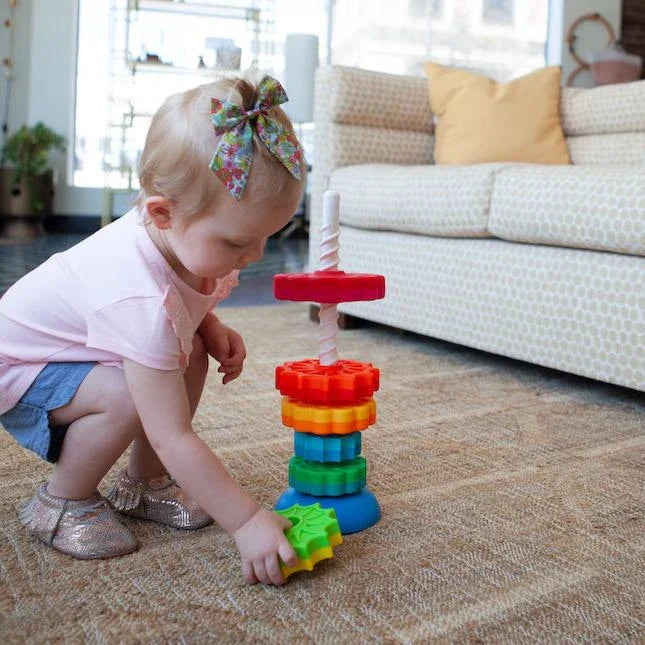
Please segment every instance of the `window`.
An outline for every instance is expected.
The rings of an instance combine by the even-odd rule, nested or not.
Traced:
[[[483,22],[490,24],[502,25],[509,26],[513,24],[514,3],[513,0],[483,0],[482,13]]]
[[[334,64],[352,66],[398,74],[424,75],[423,62],[431,60],[441,64],[468,69],[488,75],[501,83],[544,66],[549,0],[523,0],[521,5],[509,0],[410,0],[404,3],[394,3],[389,0],[352,0],[347,2],[335,2],[331,59]]]
[[[415,18],[423,18],[427,17],[429,11],[431,17],[436,19],[441,18],[442,12],[442,0],[409,0],[408,11],[410,17]]]

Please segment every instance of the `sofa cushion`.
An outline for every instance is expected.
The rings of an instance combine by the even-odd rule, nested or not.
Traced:
[[[568,136],[566,140],[572,164],[615,165],[645,165],[645,131],[637,132],[598,134],[575,136]]]
[[[495,180],[491,204],[488,230],[493,236],[512,241],[600,250],[645,256],[645,166],[557,166],[521,165],[499,169]]]
[[[364,229],[385,230],[451,237],[490,237],[487,231],[487,221],[493,183],[494,171],[505,164],[483,164],[471,166],[459,166],[366,164],[339,168],[332,173],[329,188],[337,191],[342,195],[340,218],[342,224]]]
[[[434,156],[437,164],[465,164],[487,162],[528,162],[550,164],[569,164],[570,160],[560,120],[560,67],[546,67],[502,85],[489,78],[463,70],[430,63],[424,63],[429,82],[429,94],[431,109],[438,119],[436,130]]]

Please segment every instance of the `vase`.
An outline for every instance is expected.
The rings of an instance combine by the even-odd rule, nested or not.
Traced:
[[[636,55],[627,53],[615,44],[614,46],[604,51],[589,55],[590,68],[594,79],[597,85],[601,85],[630,82],[635,81],[640,79],[642,68],[642,58]]]
[[[54,190],[54,179],[52,170],[47,171],[33,180],[37,198],[44,205],[40,213],[34,213],[32,208],[25,178],[15,187],[13,180],[14,171],[10,168],[0,168],[0,236],[18,240],[31,239],[44,233],[43,222],[44,218],[52,212],[52,206]]]

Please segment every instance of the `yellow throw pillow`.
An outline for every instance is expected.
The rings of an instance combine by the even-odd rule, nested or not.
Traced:
[[[438,121],[435,133],[435,161],[439,164],[469,164],[485,162],[529,162],[545,164],[569,164],[570,160],[560,120],[560,67],[547,67],[502,85],[478,74],[426,62],[425,66],[429,84],[430,106]]]

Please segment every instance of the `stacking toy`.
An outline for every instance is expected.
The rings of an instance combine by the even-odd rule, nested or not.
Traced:
[[[279,274],[274,277],[274,295],[279,300],[320,302],[320,341],[319,358],[287,362],[276,368],[276,388],[282,393],[282,423],[294,431],[294,454],[288,465],[289,488],[277,500],[276,509],[294,508],[314,504],[327,509],[334,509],[342,534],[360,531],[376,523],[380,517],[380,508],[374,495],[366,486],[367,464],[361,454],[361,432],[376,422],[376,404],[372,395],[379,389],[379,370],[370,363],[338,358],[337,343],[337,303],[379,299],[385,296],[385,278],[380,275],[349,273],[338,270],[338,239],[339,195],[332,190],[324,193],[320,270],[306,274]]]
[[[297,564],[291,567],[281,562],[280,564],[282,573],[285,578],[293,573],[304,570],[311,571],[317,562],[333,557],[333,547],[342,543],[342,537],[337,519],[333,509],[324,509],[318,504],[303,506],[295,504],[293,506],[276,512],[290,520],[293,526],[284,533],[299,558]]]

